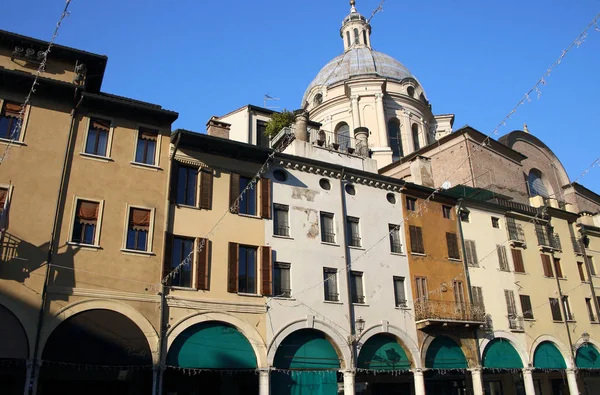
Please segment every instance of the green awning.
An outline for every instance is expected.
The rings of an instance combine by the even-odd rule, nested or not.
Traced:
[[[248,340],[235,327],[219,322],[206,322],[200,324],[196,324],[182,332],[175,340],[168,353],[167,360],[168,365],[184,368],[227,369],[255,369],[257,365],[255,354]]]
[[[427,350],[426,359],[426,367],[434,369],[466,369],[468,365],[464,354],[460,347],[450,338],[443,336],[439,336],[434,339]]]
[[[483,368],[508,369],[518,369],[523,368],[523,364],[519,355],[512,345],[507,339],[498,338],[491,341],[487,346],[484,352],[483,359]]]
[[[560,352],[554,344],[550,342],[542,342],[536,349],[534,355],[534,367],[540,369],[566,369],[566,364],[564,358]]]
[[[328,369],[339,369],[340,365],[339,358],[335,350],[323,333],[315,330],[307,329],[293,332],[278,346],[274,361],[275,367],[281,369],[309,369],[313,370]]]
[[[582,345],[577,351],[576,358],[576,365],[578,368],[595,369],[600,369],[600,354],[594,346],[590,344]]]
[[[372,336],[362,347],[358,359],[358,368],[362,369],[383,370],[397,370],[410,369],[411,363],[404,350],[398,343],[394,337],[383,334]]]

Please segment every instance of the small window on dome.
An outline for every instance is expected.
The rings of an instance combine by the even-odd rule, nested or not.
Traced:
[[[407,92],[410,97],[414,97],[415,93],[415,91],[414,87],[410,86],[407,88]]]
[[[315,106],[322,104],[323,100],[323,95],[319,93],[320,94],[315,95],[314,100],[313,102]]]

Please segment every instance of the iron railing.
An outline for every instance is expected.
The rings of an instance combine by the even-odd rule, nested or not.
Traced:
[[[417,321],[429,320],[452,321],[474,322],[485,323],[485,309],[483,305],[479,304],[464,303],[451,301],[427,300],[417,300],[415,303],[415,317]]]

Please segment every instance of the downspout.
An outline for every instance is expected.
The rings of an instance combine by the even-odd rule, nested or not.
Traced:
[[[41,302],[36,330],[36,334],[33,355],[33,360],[32,373],[28,383],[28,388],[24,391],[27,393],[36,393],[33,384],[36,380],[36,374],[38,369],[37,363],[39,351],[41,331],[43,324],[44,312],[47,299],[47,288],[51,272],[50,268],[57,238],[59,231],[58,227],[60,208],[63,202],[64,192],[66,192],[65,183],[67,174],[67,166],[69,159],[69,154],[72,145],[75,125],[75,116],[83,98],[82,94],[75,106],[72,109],[70,115],[70,125],[68,138],[63,160],[61,174],[55,211],[47,256],[45,276],[41,294]],[[79,89],[77,86],[74,93],[74,99],[76,102]]]

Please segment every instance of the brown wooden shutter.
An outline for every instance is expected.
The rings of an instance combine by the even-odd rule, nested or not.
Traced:
[[[521,250],[513,249],[511,249],[513,260],[515,272],[524,273],[525,273],[525,271],[523,259]]]
[[[261,217],[265,219],[271,219],[271,180],[267,178],[260,178],[261,202]]]
[[[161,281],[171,273],[172,267],[172,258],[174,238],[173,234],[167,232],[165,236],[165,240],[164,255]],[[171,282],[169,278],[164,285],[169,286]]]
[[[272,265],[272,258],[271,247],[263,246],[261,249],[261,254],[262,262],[261,269],[262,287],[261,291],[263,296],[272,296],[272,274],[273,270]]]
[[[238,244],[230,242],[229,245],[228,271],[228,293],[238,293],[238,259],[239,251]]]
[[[209,239],[197,238],[196,243],[195,256],[196,254],[195,260],[197,268],[196,275],[196,288],[199,290],[209,290]],[[203,248],[200,251],[200,246]]]
[[[552,267],[549,256],[544,254],[541,254],[542,263],[543,265],[544,275],[547,277],[554,277],[552,269]]]
[[[176,204],[177,199],[179,168],[179,163],[175,160],[171,160],[171,170],[169,190],[169,201]]]
[[[213,173],[212,169],[204,169],[204,168],[200,170],[200,194],[199,207],[203,209],[212,210],[213,188]]]
[[[231,173],[230,176],[230,201],[229,199],[230,209],[231,213],[235,214],[239,213],[239,205],[233,206],[237,199],[240,193],[240,178],[239,174]]]

